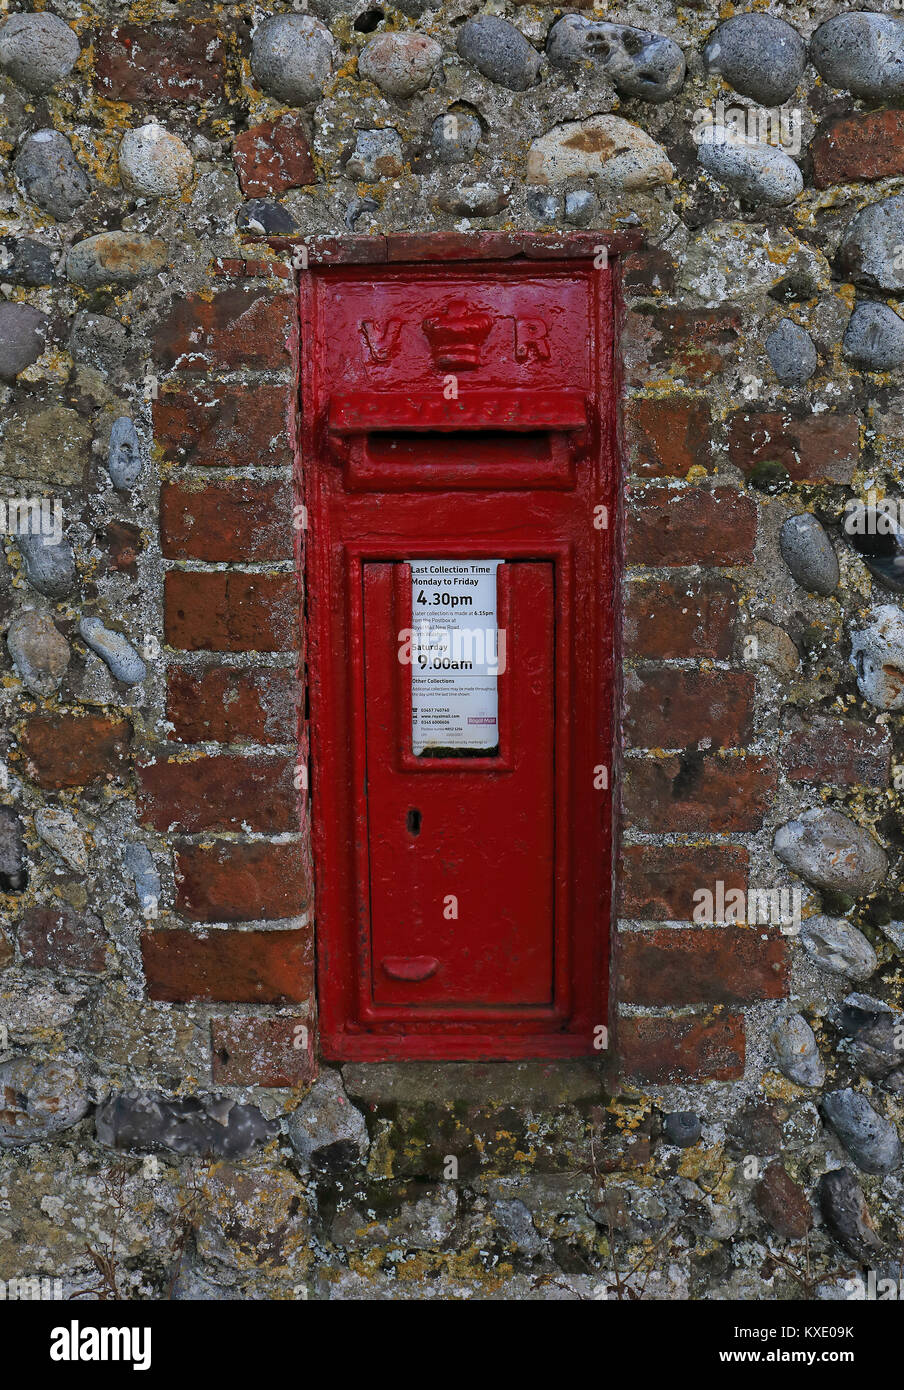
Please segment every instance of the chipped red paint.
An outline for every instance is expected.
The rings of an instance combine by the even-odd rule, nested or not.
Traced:
[[[411,238],[414,264],[314,265],[301,273],[302,421],[300,482],[308,509],[306,592],[309,612],[313,835],[317,894],[319,999],[322,1051],[329,1058],[358,1060],[553,1057],[593,1054],[606,1016],[612,832],[611,799],[595,769],[612,774],[618,495],[612,375],[612,271],[594,268],[594,245],[567,246],[558,257],[522,249],[519,259],[454,258],[425,263],[423,238]],[[411,625],[410,558],[499,559],[498,620],[510,636],[505,671],[500,677],[499,752],[477,757],[413,757],[410,739],[410,668],[398,661],[399,631]],[[442,905],[450,893],[458,898],[458,918],[446,919]]]

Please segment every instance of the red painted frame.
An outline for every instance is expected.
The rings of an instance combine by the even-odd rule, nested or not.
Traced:
[[[432,489],[392,499],[401,522],[393,528],[380,513],[381,494],[369,488],[344,494],[345,525],[324,484],[340,472],[328,438],[328,396],[318,379],[317,278],[338,275],[369,281],[405,268],[405,261],[338,270],[315,265],[300,274],[302,407],[300,487],[308,507],[310,529],[305,539],[312,733],[312,827],[318,916],[317,955],[322,1054],[336,1060],[561,1058],[596,1054],[598,1026],[607,1022],[607,976],[615,822],[611,792],[594,789],[594,766],[606,764],[613,785],[615,757],[617,605],[620,588],[620,496],[613,347],[616,273],[595,268],[587,236],[581,246],[541,260],[469,258],[465,252],[440,268],[429,264],[423,237],[411,262],[420,274],[448,278],[451,295],[457,275],[557,275],[587,279],[593,304],[592,434],[574,486],[522,486],[508,478],[499,492]],[[369,1000],[369,906],[356,889],[368,883],[366,808],[361,586],[354,578],[365,561],[423,557],[474,558],[499,556],[501,548],[507,558],[554,560],[556,577],[556,709],[556,908],[556,1001],[551,1009],[484,1008],[458,1013],[455,1019],[388,1016]],[[593,507],[608,507],[609,527],[594,528]]]

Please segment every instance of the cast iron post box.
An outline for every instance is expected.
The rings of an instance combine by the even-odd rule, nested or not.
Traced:
[[[309,523],[306,542],[319,999],[323,1053],[336,1059],[564,1057],[593,1054],[603,1037],[610,898],[615,469],[611,404],[611,275],[588,260],[314,268],[302,276],[303,473]]]

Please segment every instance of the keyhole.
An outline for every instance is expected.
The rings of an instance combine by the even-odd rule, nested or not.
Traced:
[[[416,809],[411,809],[407,812],[406,821],[407,829],[409,833],[415,836],[420,833],[422,818],[422,813]]]

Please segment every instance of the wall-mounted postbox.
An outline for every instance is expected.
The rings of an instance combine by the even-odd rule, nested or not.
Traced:
[[[307,577],[319,993],[323,1052],[336,1059],[556,1057],[593,1054],[606,1021],[606,969],[610,889],[615,467],[611,418],[611,275],[588,261],[312,269],[302,277],[303,467],[308,514]]]

